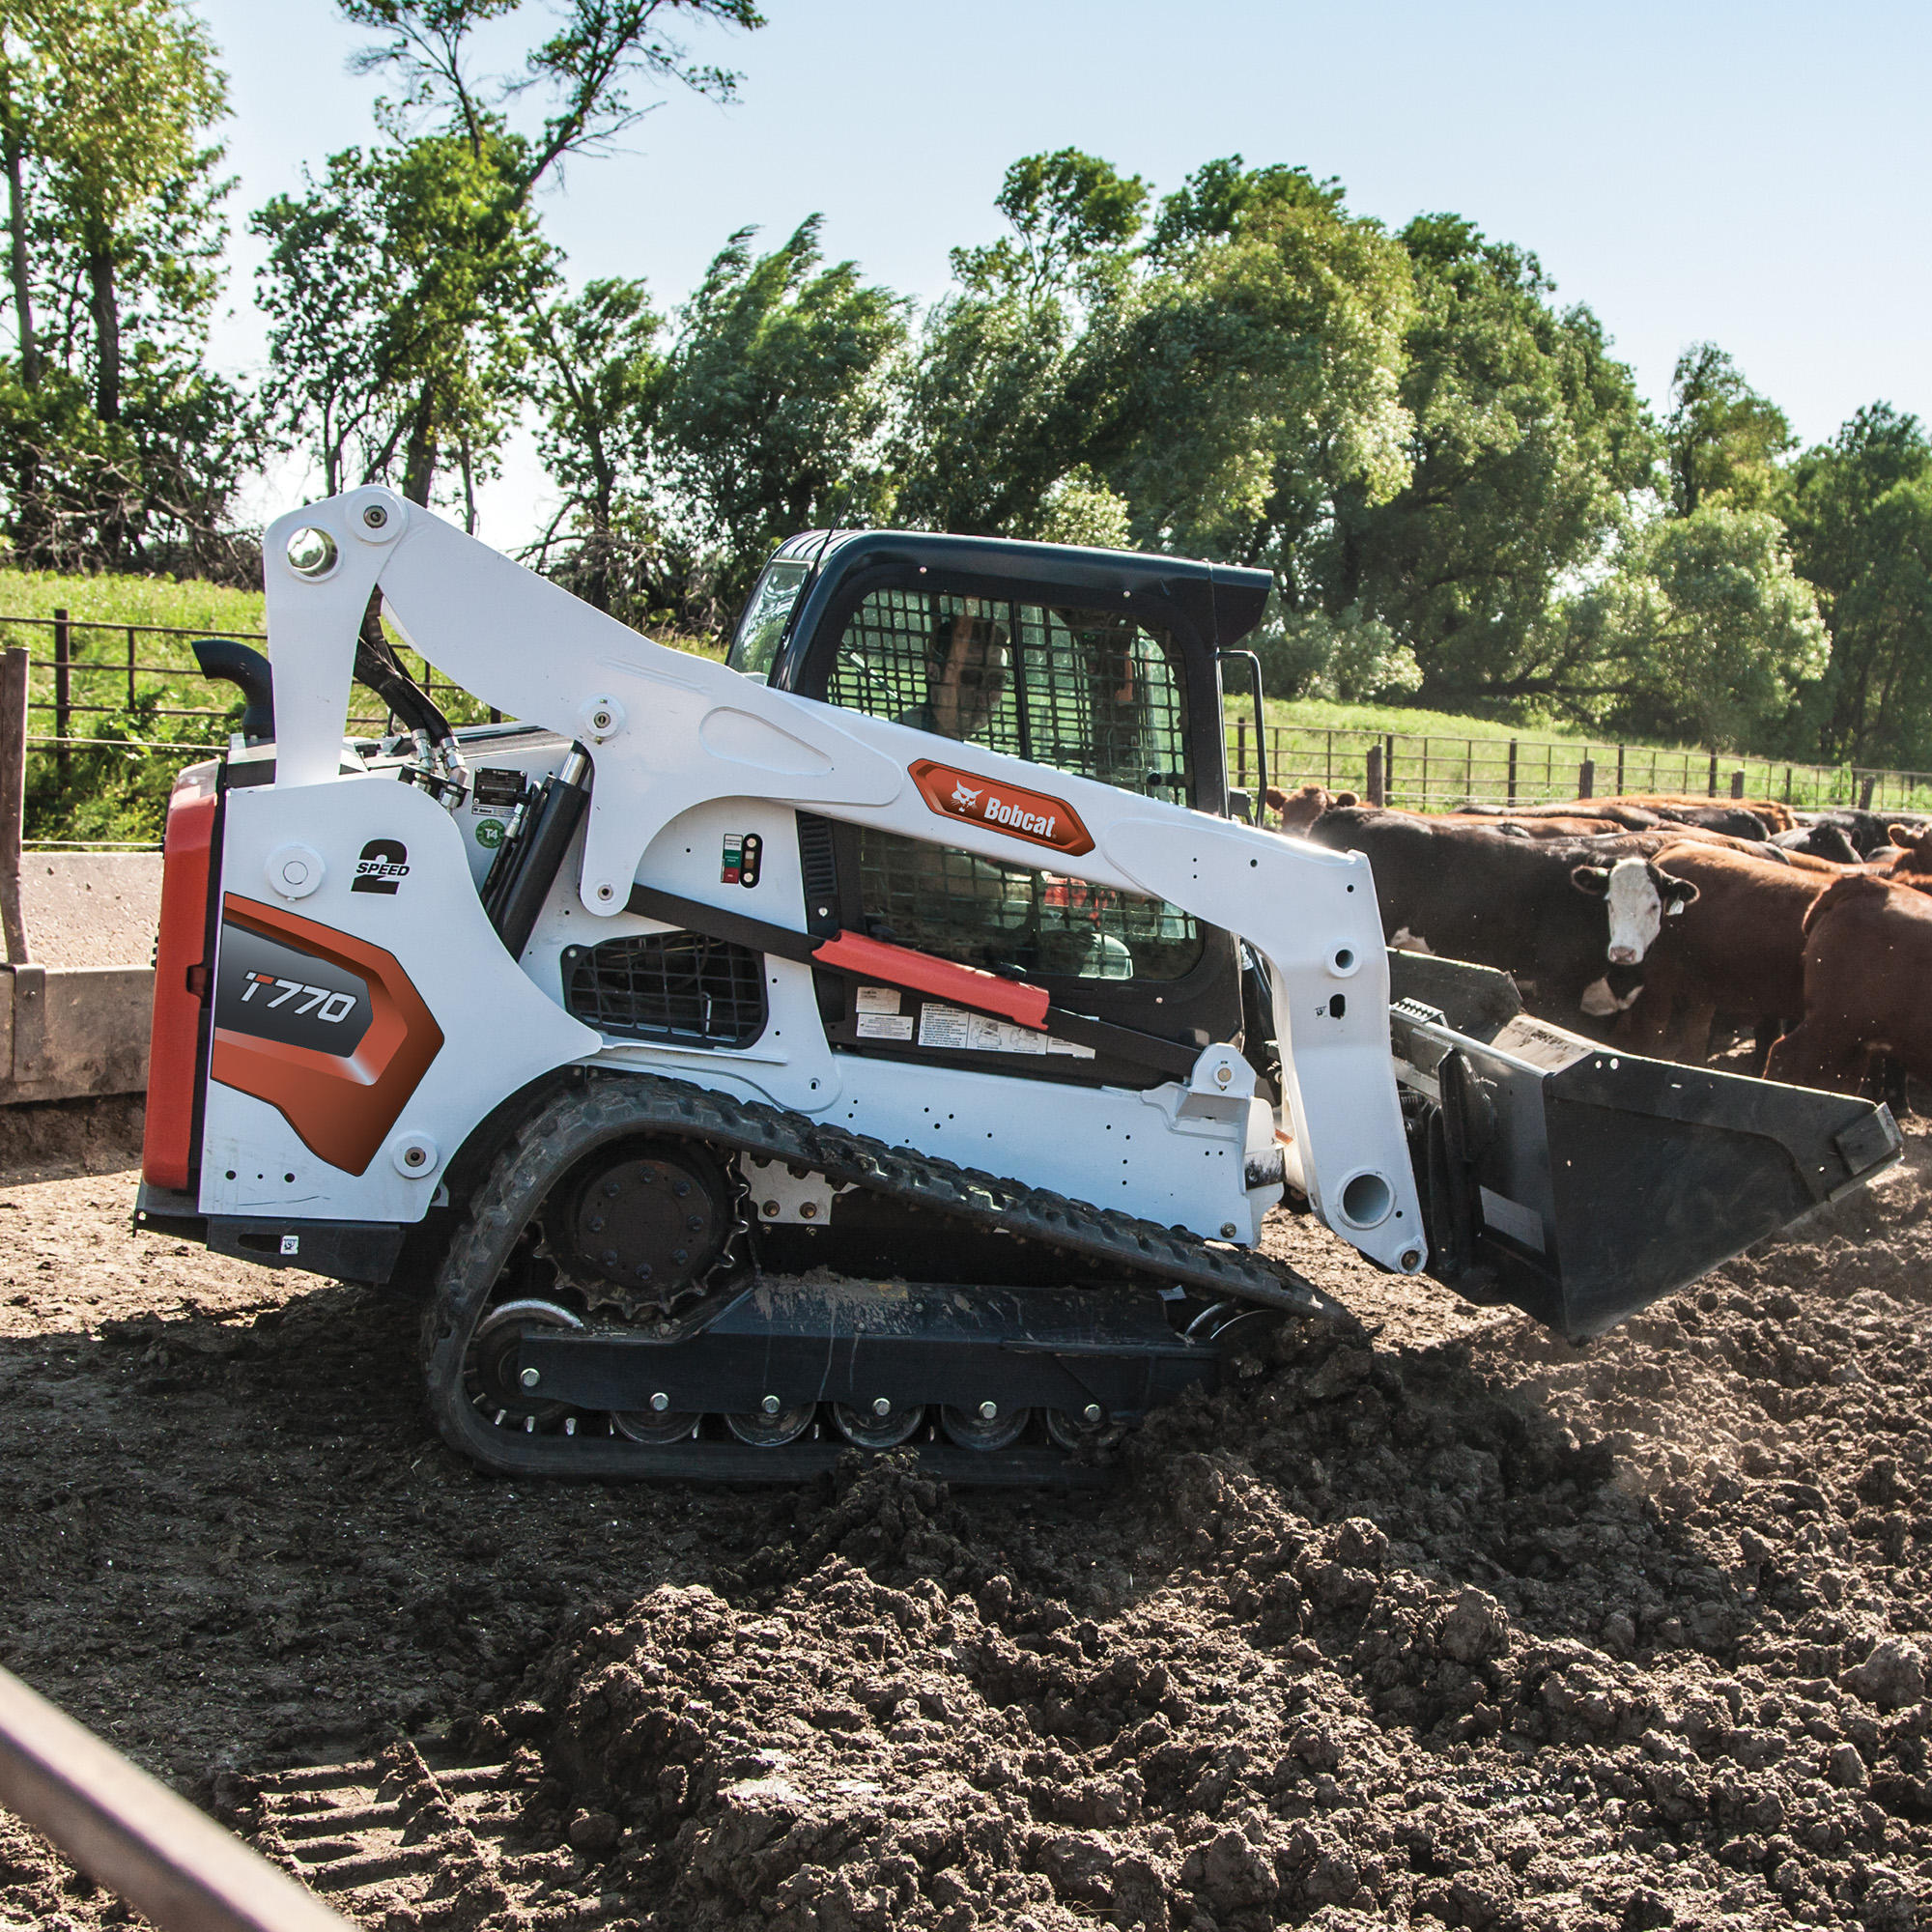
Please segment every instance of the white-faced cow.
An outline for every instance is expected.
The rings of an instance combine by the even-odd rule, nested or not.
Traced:
[[[1307,836],[1334,849],[1363,851],[1371,860],[1385,934],[1391,943],[1507,970],[1535,994],[1538,1006],[1553,1017],[1584,1012],[1603,1017],[1631,1003],[1640,986],[1639,965],[1668,917],[1695,898],[1696,887],[1656,866],[1644,848],[1649,840],[1623,836],[1568,840],[1510,838],[1488,827],[1367,809],[1324,812]]]

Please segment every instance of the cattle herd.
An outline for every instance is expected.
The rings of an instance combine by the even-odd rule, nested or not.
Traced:
[[[1772,801],[1628,796],[1512,809],[1469,807],[1437,815],[1362,806],[1352,795],[1312,785],[1265,796],[1285,834],[1371,858],[1387,943],[1507,970],[1541,1016],[1634,1052],[1698,1062],[1748,1036],[1756,1070],[1792,1083],[1853,1092],[1876,1084],[1902,1105],[1907,1075],[1932,1083],[1932,824],[1854,810],[1799,813]]]

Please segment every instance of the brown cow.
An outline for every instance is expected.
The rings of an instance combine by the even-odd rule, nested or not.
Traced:
[[[1804,1012],[1804,923],[1813,903],[1832,881],[1815,872],[1690,840],[1657,851],[1654,862],[1670,874],[1696,884],[1698,895],[1667,927],[1646,957],[1643,981],[1635,999],[1616,1027],[1615,1037],[1634,1050],[1678,1059],[1704,1058],[1716,1013],[1737,1014],[1756,1022],[1764,1045]]]
[[[1796,823],[1791,808],[1770,799],[1728,799],[1690,794],[1624,795],[1610,803],[1620,803],[1651,810],[1662,816],[1719,830],[1739,831],[1732,821],[1735,814],[1744,813],[1756,820],[1766,835],[1791,831]]]
[[[1512,815],[1579,815],[1606,819],[1629,830],[1646,830],[1660,822],[1694,825],[1739,837],[1761,837],[1793,829],[1794,819],[1789,809],[1771,800],[1731,800],[1685,794],[1635,795],[1624,794],[1612,797],[1552,801],[1527,807],[1473,808],[1481,811]]]
[[[1264,806],[1279,815],[1281,832],[1293,835],[1303,835],[1325,810],[1340,807],[1353,807],[1359,803],[1358,795],[1351,791],[1332,792],[1318,784],[1308,782],[1290,794],[1271,786],[1264,792]]]
[[[1609,822],[1549,814],[1500,815],[1469,812],[1440,813],[1433,822],[1489,827],[1501,835],[1534,838],[1569,838],[1616,835],[1664,843],[1694,842],[1735,851],[1767,864],[1797,867],[1838,877],[1845,869],[1844,866],[1777,846],[1765,838],[1746,838],[1692,825],[1660,821],[1649,827],[1621,831]]]
[[[1892,824],[1888,830],[1888,836],[1896,854],[1883,873],[1891,883],[1908,886],[1922,892],[1932,892],[1932,825]]]
[[[1857,1091],[1871,1054],[1887,1054],[1918,1079],[1932,1079],[1932,1007],[1924,993],[1932,979],[1932,895],[1864,874],[1834,881],[1815,901],[1805,921],[1803,1021],[1774,1045],[1768,1069],[1773,1078],[1847,1092]]]

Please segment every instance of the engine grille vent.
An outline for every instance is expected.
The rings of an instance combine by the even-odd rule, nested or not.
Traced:
[[[760,1037],[767,1021],[762,954],[743,946],[687,931],[615,938],[591,948],[567,948],[562,958],[565,1009],[606,1036],[724,1046],[746,1047]]]

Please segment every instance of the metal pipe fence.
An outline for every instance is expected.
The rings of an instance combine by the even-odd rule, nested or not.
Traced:
[[[1409,810],[1446,810],[1463,804],[1516,805],[1632,792],[1772,799],[1801,810],[1850,805],[1876,810],[1932,811],[1932,773],[1808,764],[1684,748],[1665,749],[1608,741],[1385,732],[1363,728],[1269,724],[1264,734],[1246,718],[1229,722],[1228,762],[1236,784],[1244,789],[1258,777],[1264,750],[1269,782],[1285,791],[1312,782]],[[189,701],[209,689],[188,649],[191,639],[212,636],[265,646],[264,633],[75,619],[60,609],[50,617],[0,617],[0,640],[28,639],[27,744],[30,756],[51,758],[59,793],[76,784],[75,758],[102,753],[184,761],[224,746],[240,698],[219,705]],[[411,653],[401,654],[433,698],[459,723],[497,716]],[[29,845],[147,850],[137,840],[30,838]],[[394,729],[392,717],[352,714],[348,730],[373,736]],[[175,737],[153,731],[161,719],[203,727]],[[96,736],[75,727],[92,719],[124,723]]]
[[[206,720],[209,729],[206,740],[170,740],[154,749],[216,748],[226,743],[226,734],[217,728],[233,716],[237,705],[143,703],[144,698],[170,696],[173,682],[184,678],[205,683],[188,648],[194,639],[212,638],[266,646],[266,633],[73,619],[66,610],[57,609],[50,618],[0,616],[0,636],[15,629],[45,636],[45,647],[38,656],[29,645],[30,714],[51,714],[52,731],[30,734],[30,743],[56,749],[64,774],[73,747],[98,743],[71,731],[74,718],[128,716]],[[460,710],[485,711],[459,686],[438,676],[420,660],[418,680],[434,700]],[[144,661],[142,639],[178,640],[180,653],[170,662]],[[394,722],[382,714],[363,714],[346,720],[351,731],[386,732]],[[102,692],[111,693],[112,701],[99,701]],[[86,681],[75,696],[75,679]],[[136,743],[117,736],[116,743]]]
[[[1847,805],[1874,810],[1932,811],[1932,773],[1814,764],[1691,749],[1664,749],[1613,742],[1387,733],[1356,728],[1269,725],[1266,745],[1269,781],[1284,792],[1314,782],[1331,791],[1353,790],[1367,801],[1413,810],[1441,811],[1465,804],[1526,806],[1543,802],[1636,793],[1770,800],[1804,810]],[[1244,788],[1257,770],[1245,725],[1230,731],[1230,762],[1236,784]]]

